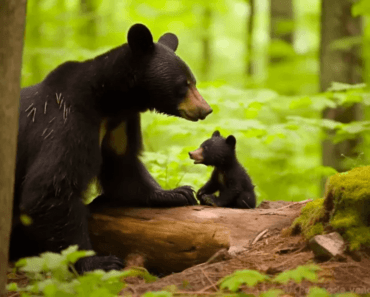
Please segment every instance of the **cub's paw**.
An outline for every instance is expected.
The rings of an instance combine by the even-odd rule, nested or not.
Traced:
[[[176,194],[183,203],[181,204],[184,205],[196,205],[198,204],[197,201],[194,196],[195,191],[189,186],[182,186],[172,190],[174,194]]]
[[[75,263],[75,268],[79,274],[82,274],[88,271],[92,271],[97,269],[101,269],[105,271],[116,270],[120,270],[124,268],[123,262],[121,259],[115,256],[90,256],[92,257],[88,257],[80,259]]]
[[[198,190],[196,194],[197,199],[199,200],[203,199],[201,197],[205,195],[205,193],[202,189],[202,188]]]
[[[214,200],[215,196],[211,194],[207,195],[208,194],[204,194],[200,196],[198,196],[198,200],[199,199],[201,205],[216,206],[216,203],[215,205]]]

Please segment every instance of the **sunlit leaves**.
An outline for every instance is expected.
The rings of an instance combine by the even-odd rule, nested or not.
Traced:
[[[353,4],[352,9],[352,14],[355,18],[356,17],[360,15],[370,15],[370,2],[367,0],[360,0]]]
[[[365,87],[367,85],[362,83],[360,84],[349,84],[338,82],[333,82],[331,86],[328,90],[329,91],[343,91],[355,89],[361,89]]]
[[[19,287],[14,283],[8,285],[8,290],[22,292],[22,296],[28,296],[27,293],[31,293],[32,296],[39,296],[56,297],[54,296],[67,297],[77,296],[86,297],[97,297],[101,296],[114,297],[120,292],[125,285],[124,279],[128,277],[142,277],[147,283],[156,280],[156,277],[152,276],[143,268],[134,268],[123,271],[113,271],[106,272],[102,270],[97,270],[88,272],[81,276],[75,273],[72,264],[76,262],[79,258],[94,255],[93,251],[78,251],[76,246],[71,246],[60,254],[48,252],[43,254],[39,257],[35,257],[22,259],[16,263],[16,267],[25,272],[30,280],[26,287]]]
[[[236,271],[232,274],[225,277],[219,281],[220,286],[221,290],[226,288],[233,292],[235,292],[239,289],[241,285],[245,284],[250,287],[252,287],[261,282],[265,281],[269,279],[268,276],[261,274],[257,271],[253,270],[238,270],[240,271]]]
[[[292,280],[297,283],[299,283],[303,281],[304,280],[308,280],[312,282],[317,282],[318,280],[317,272],[322,269],[319,266],[315,265],[307,265],[303,266],[299,266],[295,269],[286,271],[280,274],[273,279],[273,281],[279,283],[283,284],[287,284],[290,280]]]

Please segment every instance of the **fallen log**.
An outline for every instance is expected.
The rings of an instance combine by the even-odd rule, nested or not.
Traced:
[[[291,207],[285,203],[283,207],[275,209],[241,209],[219,208],[204,206],[193,206],[173,208],[107,208],[93,214],[89,222],[90,234],[94,248],[98,253],[107,254],[113,254],[124,259],[133,254],[141,255],[144,259],[146,268],[165,273],[181,271],[189,267],[205,262],[218,251],[232,247],[239,250],[247,246],[265,229],[274,230],[280,230],[290,225],[293,219],[299,214],[302,204],[292,204]]]

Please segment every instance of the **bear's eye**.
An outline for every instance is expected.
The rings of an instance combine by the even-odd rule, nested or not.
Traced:
[[[188,85],[186,84],[182,84],[178,89],[178,93],[179,97],[184,98],[186,95],[188,91]]]

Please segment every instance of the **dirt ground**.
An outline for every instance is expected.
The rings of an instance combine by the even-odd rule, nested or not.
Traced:
[[[216,295],[222,292],[227,296],[231,294],[226,291],[221,291],[217,284],[220,279],[236,270],[250,269],[259,271],[270,276],[274,276],[284,271],[293,269],[300,265],[316,263],[323,269],[319,272],[319,282],[314,284],[306,280],[299,284],[291,282],[286,285],[280,285],[269,283],[260,284],[252,288],[245,286],[241,287],[241,292],[257,295],[270,289],[281,289],[286,293],[282,296],[307,296],[310,287],[317,286],[325,289],[331,293],[351,292],[370,296],[370,250],[346,255],[344,259],[321,262],[315,261],[313,253],[307,248],[306,241],[300,236],[287,236],[285,231],[277,228],[267,232],[254,243],[250,243],[244,251],[230,254],[225,251],[207,262],[187,269],[179,273],[175,273],[158,279],[155,283],[146,284],[141,278],[131,278],[126,280],[128,284],[121,294],[123,296],[140,296],[146,292],[152,291],[171,290],[175,296],[209,296]],[[8,282],[17,282],[21,285],[27,283],[27,279],[24,275],[11,273],[11,265],[9,265]],[[287,203],[273,205],[262,204],[260,208],[282,208]],[[16,293],[9,293],[8,297],[20,296]]]
[[[326,262],[318,263],[314,260],[314,254],[306,247],[306,243],[300,236],[288,237],[281,235],[280,230],[272,234],[268,234],[255,244],[243,252],[229,259],[214,263],[204,263],[175,274],[164,277],[151,284],[147,284],[133,278],[121,296],[129,294],[140,296],[147,291],[159,291],[171,285],[177,285],[176,294],[207,296],[220,292],[217,283],[221,278],[237,270],[250,269],[257,270],[270,276],[276,275],[283,271],[293,269],[300,265],[316,263],[323,269],[318,273],[320,282],[314,284],[308,281],[304,281],[300,284],[290,283],[286,285],[266,284],[260,284],[254,288],[242,287],[241,292],[257,295],[272,288],[281,289],[287,294],[283,296],[306,296],[310,287],[317,286],[325,289],[331,293],[353,292],[360,294],[370,294],[370,254],[365,252],[347,257],[340,262],[332,260]]]

